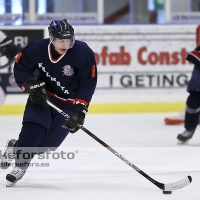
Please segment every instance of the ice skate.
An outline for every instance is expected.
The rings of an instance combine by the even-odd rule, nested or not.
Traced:
[[[13,151],[13,148],[16,141],[15,139],[10,139],[9,141],[8,139],[7,145],[6,143],[5,149],[1,158],[0,163],[0,168],[2,169],[6,169],[11,165],[13,158],[14,160],[15,155]]]
[[[27,170],[24,170],[20,168],[15,166],[11,172],[12,173],[7,174],[6,178],[7,182],[6,187],[12,187],[16,185],[17,181],[19,181],[24,175],[26,171]]]
[[[184,142],[184,143],[188,141],[190,139],[191,139],[195,131],[195,129],[191,131],[185,130],[184,132],[180,134],[178,134],[177,138],[180,142]]]

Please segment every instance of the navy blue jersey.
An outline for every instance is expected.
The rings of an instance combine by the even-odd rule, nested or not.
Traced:
[[[14,68],[14,74],[16,83],[23,89],[23,85],[25,81],[32,77],[33,77],[33,73],[37,70],[39,71],[39,78],[45,81],[48,90],[50,94],[64,101],[64,99],[72,99],[79,103],[83,103],[87,106],[91,100],[93,94],[95,90],[97,82],[97,72],[95,59],[93,51],[90,49],[86,43],[76,40],[73,48],[67,50],[67,52],[56,59],[57,60],[53,59],[51,49],[51,44],[49,39],[42,39],[30,43],[18,56],[15,63]]]

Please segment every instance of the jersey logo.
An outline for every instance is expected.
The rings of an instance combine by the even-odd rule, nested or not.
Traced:
[[[45,67],[41,64],[43,63],[38,63],[38,67],[44,72],[45,75],[46,73],[46,77],[47,77],[53,82],[57,85],[56,86],[60,87],[61,89],[64,93],[65,94],[69,94],[69,92],[65,87],[61,85],[60,81],[56,81],[58,80],[56,78],[51,76],[48,71],[46,71]]]
[[[63,68],[63,72],[62,70],[63,74],[63,75],[70,76],[71,76],[75,73],[74,72],[70,65],[65,65]]]

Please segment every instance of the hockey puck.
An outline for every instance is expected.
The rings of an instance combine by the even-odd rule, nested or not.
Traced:
[[[172,191],[163,191],[163,194],[172,194]]]

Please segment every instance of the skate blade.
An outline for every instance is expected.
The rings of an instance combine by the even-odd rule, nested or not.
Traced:
[[[185,142],[183,141],[177,140],[177,145],[187,145],[188,144],[190,139],[186,140]]]
[[[6,187],[12,187],[16,185],[16,182],[13,182],[7,181]]]

